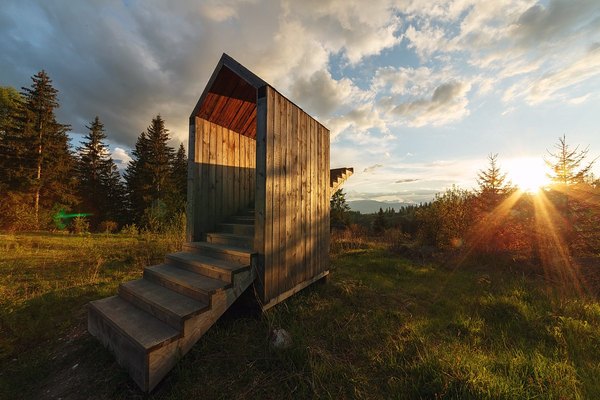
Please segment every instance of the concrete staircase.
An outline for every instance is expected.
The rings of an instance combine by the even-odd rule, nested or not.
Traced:
[[[91,302],[88,313],[88,330],[109,349],[143,391],[150,392],[161,380],[254,280],[255,276],[250,267],[254,233],[254,210],[248,210],[219,225],[217,232],[207,234],[205,242],[194,242],[185,244],[182,252],[167,255],[164,263],[145,268],[142,279],[120,284],[118,295]]]

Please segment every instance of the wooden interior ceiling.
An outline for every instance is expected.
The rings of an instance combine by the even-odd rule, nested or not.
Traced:
[[[227,128],[248,137],[256,139],[256,107],[257,89],[225,66],[223,66],[204,100],[197,116]]]

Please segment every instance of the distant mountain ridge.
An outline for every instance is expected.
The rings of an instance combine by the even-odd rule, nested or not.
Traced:
[[[374,213],[378,212],[380,208],[385,209],[389,208],[393,208],[397,211],[401,208],[406,206],[415,205],[415,203],[401,202],[387,202],[372,200],[355,200],[347,202],[350,207],[352,211],[357,211],[363,214],[367,214]]]

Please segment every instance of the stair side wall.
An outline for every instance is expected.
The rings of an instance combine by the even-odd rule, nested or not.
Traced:
[[[148,390],[151,391],[175,365],[193,346],[233,303],[250,285],[254,279],[254,273],[251,269],[237,274],[234,276],[234,286],[229,289],[215,293],[212,297],[211,302],[211,309],[185,321],[184,332],[184,336],[179,340],[169,344],[149,354],[148,365],[149,373]]]

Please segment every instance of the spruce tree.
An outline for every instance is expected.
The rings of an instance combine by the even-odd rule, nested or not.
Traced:
[[[85,127],[90,131],[85,137],[82,146],[77,149],[79,157],[77,165],[77,175],[80,195],[82,202],[81,207],[82,211],[92,213],[91,219],[92,229],[96,229],[99,223],[105,220],[111,220],[116,221],[120,219],[121,210],[123,206],[123,185],[116,165],[111,157],[108,148],[104,143],[106,136],[103,125],[97,116],[90,125]]]
[[[555,152],[547,151],[549,158],[545,158],[545,162],[552,172],[548,176],[560,190],[566,191],[568,187],[579,183],[583,183],[586,177],[590,172],[596,160],[595,159],[583,166],[582,165],[588,154],[588,148],[579,151],[579,145],[573,149],[567,144],[565,135],[559,139],[558,143],[554,145]]]
[[[347,226],[349,222],[349,218],[348,213],[350,211],[350,207],[347,203],[343,189],[338,189],[333,195],[330,200],[330,224],[331,228],[343,228]]]
[[[11,165],[15,163],[15,156],[14,148],[15,136],[17,132],[17,121],[18,115],[22,107],[22,98],[19,92],[12,87],[0,87],[0,170],[4,172],[0,176],[0,191],[4,192],[9,189],[11,178],[10,172],[12,172]]]
[[[507,180],[507,174],[501,172],[497,162],[498,154],[488,154],[489,165],[487,169],[479,171],[477,181],[479,186],[478,195],[478,199],[481,207],[486,211],[490,211],[496,207],[512,190],[512,185]]]
[[[385,215],[385,214],[382,208],[380,208],[373,223],[373,231],[378,234],[380,234],[384,232],[387,227],[387,221]]]
[[[174,186],[174,193],[176,197],[174,206],[179,211],[184,211],[186,200],[187,202],[187,158],[184,145],[181,143],[174,157],[172,168],[172,178]]]
[[[59,105],[57,97],[58,92],[52,85],[52,81],[43,69],[31,78],[33,82],[30,88],[22,87],[23,104],[19,111],[14,133],[5,143],[11,154],[7,168],[7,173],[10,177],[12,189],[27,196],[23,200],[32,205],[36,229],[42,226],[40,215],[44,213],[44,222],[49,222],[52,209],[63,206],[68,206],[77,203],[73,173],[75,159],[71,151],[67,134],[69,126],[57,122],[55,112]]]
[[[155,209],[160,211],[160,219],[166,215],[162,210],[172,193],[174,187],[172,169],[174,150],[168,146],[169,136],[163,120],[159,114],[152,121],[146,132],[141,133],[132,152],[132,160],[129,164],[124,175],[132,214],[135,222],[148,224],[148,218],[144,221],[144,215]]]

